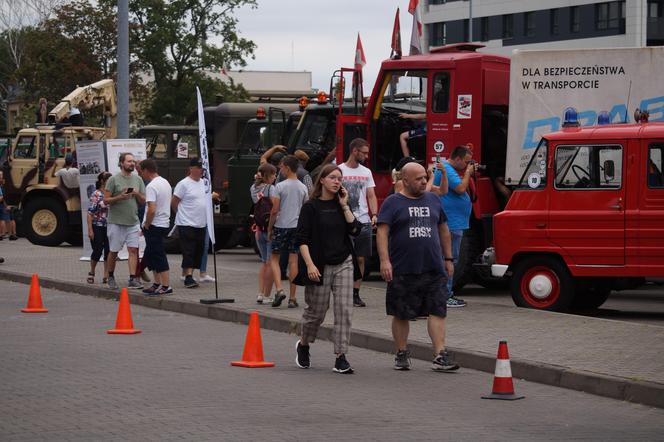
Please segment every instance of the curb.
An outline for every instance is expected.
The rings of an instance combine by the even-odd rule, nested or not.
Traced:
[[[657,383],[611,376],[544,363],[516,358],[511,358],[511,367],[513,376],[519,379],[631,402],[664,409],[664,385]],[[226,305],[206,305],[194,302],[164,298],[150,298],[130,292],[129,296],[131,304],[217,320],[244,324],[248,324],[250,311],[230,308]],[[109,289],[39,277],[41,287],[107,299],[119,300],[119,294]],[[495,366],[495,356],[467,349],[448,347],[448,351],[462,367],[493,373]],[[393,353],[393,343],[391,338],[376,333],[354,329],[351,333],[352,346],[385,353]],[[262,314],[260,320],[262,328],[290,334],[298,334],[301,322]],[[431,360],[431,350],[429,345],[412,342],[409,346],[413,359]],[[0,279],[30,285],[31,276],[0,270]],[[318,339],[332,341],[332,327],[322,325],[319,331]]]

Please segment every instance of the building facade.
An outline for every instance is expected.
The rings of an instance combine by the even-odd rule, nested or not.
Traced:
[[[471,41],[487,45],[486,51],[508,55],[515,49],[599,48],[610,47],[635,47],[664,45],[664,0],[620,0],[616,1],[586,0],[426,0],[422,2],[422,20],[426,27],[426,37],[431,47]],[[472,12],[472,30],[468,23]]]

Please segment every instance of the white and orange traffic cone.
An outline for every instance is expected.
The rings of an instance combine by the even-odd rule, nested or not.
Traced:
[[[483,399],[516,400],[524,398],[526,396],[517,396],[515,393],[513,383],[508,351],[507,342],[505,341],[500,341],[497,356],[492,393],[487,396],[482,396]]]

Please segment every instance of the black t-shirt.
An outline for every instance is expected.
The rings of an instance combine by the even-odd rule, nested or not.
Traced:
[[[339,208],[339,204],[334,200],[318,200],[317,203],[320,228],[323,233],[322,238],[322,243],[324,250],[325,263],[332,265],[340,264],[350,255],[351,251],[348,247],[345,237],[347,236],[347,224],[342,212]]]

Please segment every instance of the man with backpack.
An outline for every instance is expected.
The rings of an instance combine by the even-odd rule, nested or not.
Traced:
[[[273,184],[276,178],[276,167],[268,163],[263,163],[258,169],[255,181],[250,188],[251,197],[254,204],[254,220],[256,227],[256,242],[262,263],[263,263],[259,271],[259,292],[257,298],[257,304],[271,304],[273,300],[270,293],[273,282],[272,270],[270,265],[271,255],[271,243],[268,238],[268,230],[271,211],[273,206],[271,197],[276,195],[275,187]]]

